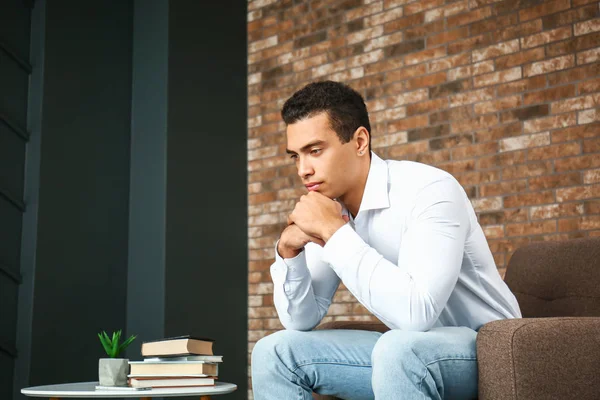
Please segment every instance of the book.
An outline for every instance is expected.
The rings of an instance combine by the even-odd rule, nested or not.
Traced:
[[[155,388],[178,387],[205,386],[213,386],[215,382],[214,378],[198,378],[182,377],[180,378],[130,378],[129,382],[132,388]]]
[[[150,387],[145,387],[139,386],[141,387],[120,386],[103,386],[97,385],[99,386],[95,386],[95,390],[102,391],[129,391],[148,390],[152,388]]]
[[[194,374],[217,375],[218,371],[218,365],[213,363],[208,363],[201,361],[152,362],[143,361],[129,361],[131,375],[161,375],[165,374],[172,375],[177,374],[179,375]]]
[[[221,363],[223,360],[223,356],[214,355],[210,356],[206,355],[189,355],[187,356],[153,357],[148,357],[144,358],[144,362],[162,362],[185,361],[202,361],[212,363]]]
[[[176,356],[199,355],[213,355],[213,345],[214,339],[194,337],[188,335],[161,339],[153,341],[143,342],[141,349],[142,356],[146,357],[151,356]]]

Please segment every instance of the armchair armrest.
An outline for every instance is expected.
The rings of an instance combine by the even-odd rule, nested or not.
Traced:
[[[369,331],[375,331],[384,333],[391,329],[384,324],[380,322],[351,321],[330,321],[317,326],[314,330],[340,329],[364,330]]]
[[[525,399],[529,400],[568,399],[596,399],[600,390],[600,382],[598,378],[600,362],[600,317],[558,317],[554,318],[529,318],[493,321],[483,326],[479,331],[477,338],[477,350],[479,377],[479,400],[494,399],[510,400]]]

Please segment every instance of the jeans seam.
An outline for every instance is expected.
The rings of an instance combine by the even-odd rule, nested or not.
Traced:
[[[296,370],[304,366],[316,364],[335,364],[348,366],[367,367],[372,367],[371,363],[354,363],[346,361],[338,360],[312,360],[310,361],[304,361],[296,364],[296,365],[291,372],[295,373]]]
[[[424,376],[420,379],[419,386],[419,390],[426,400],[426,398],[422,389],[424,379],[429,375],[431,376],[431,374],[428,367],[433,364],[436,363],[443,361],[476,361],[477,359],[478,358],[468,357],[463,357],[465,358],[457,357],[448,357],[444,358],[440,358],[429,362],[427,364],[423,363],[423,364],[425,368],[425,372]],[[413,353],[414,355],[414,350]]]

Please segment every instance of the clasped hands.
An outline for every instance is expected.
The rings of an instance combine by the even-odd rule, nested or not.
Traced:
[[[316,191],[312,191],[307,194],[302,196],[292,212],[288,217],[288,225],[282,233],[279,242],[277,250],[282,258],[293,258],[299,254],[309,241],[324,246],[331,236],[348,221],[348,216],[342,214],[342,205],[336,201],[331,199]]]

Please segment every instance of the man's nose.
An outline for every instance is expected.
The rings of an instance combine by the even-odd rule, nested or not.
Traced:
[[[305,178],[313,174],[312,166],[311,165],[306,158],[301,157],[299,161],[298,162],[298,174],[301,178]]]

